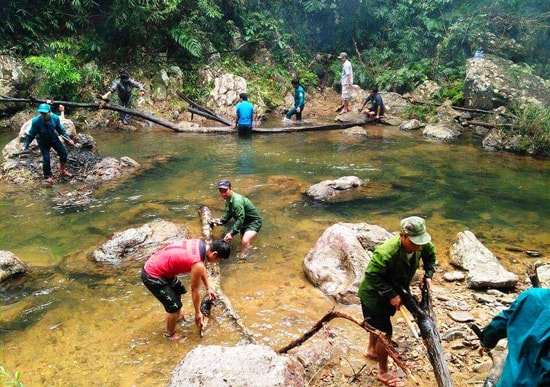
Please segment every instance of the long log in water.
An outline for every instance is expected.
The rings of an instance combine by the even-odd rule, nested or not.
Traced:
[[[161,118],[145,113],[131,109],[126,108],[116,104],[110,103],[82,103],[67,101],[48,101],[52,104],[61,104],[68,107],[84,108],[89,109],[102,109],[120,112],[141,118],[146,120],[171,129],[177,132],[194,133],[215,133],[236,134],[237,130],[227,126],[221,127],[187,127],[175,124]],[[334,123],[323,125],[307,125],[294,123],[287,126],[268,128],[261,128],[255,127],[251,130],[255,133],[278,133],[304,131],[338,130],[345,129],[355,126],[362,126],[373,121],[367,120],[363,122],[354,122]],[[13,98],[0,96],[0,102],[9,103],[44,103],[48,102],[47,100],[31,98]],[[195,113],[203,116],[208,119],[215,120],[223,123],[229,125],[227,120],[203,111],[191,108]],[[225,120],[225,123],[219,120]]]
[[[234,309],[229,299],[223,292],[221,288],[221,278],[219,265],[210,263],[207,266],[209,282],[211,286],[215,291],[218,297],[219,302],[225,307],[225,313],[233,322],[237,326],[241,333],[242,340],[247,343],[254,344],[255,340],[252,334],[242,321],[242,320],[238,314]],[[212,229],[211,222],[213,218],[211,211],[207,206],[203,206],[198,211],[201,222],[201,231],[203,238],[207,241],[212,241]],[[202,338],[203,332],[201,328],[199,333]]]

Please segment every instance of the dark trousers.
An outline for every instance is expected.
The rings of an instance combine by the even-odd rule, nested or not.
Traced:
[[[303,107],[300,107],[300,112],[297,112],[297,107],[293,107],[292,109],[287,112],[286,117],[289,119],[291,119],[292,115],[296,115],[296,119],[297,121],[301,121],[302,119]]]
[[[127,107],[125,108],[131,109],[132,101],[132,95],[131,95],[126,99],[122,99],[119,95],[119,104],[123,107]],[[131,115],[120,112],[119,115],[119,119],[128,122],[130,121],[130,116]]]
[[[242,125],[238,124],[237,127],[239,136],[250,136],[252,132],[252,126],[250,125]]]
[[[52,177],[51,164],[50,152],[50,148],[53,148],[57,153],[62,163],[66,163],[68,155],[67,151],[59,139],[55,139],[52,143],[39,143],[39,148],[42,155],[43,174],[45,179]]]

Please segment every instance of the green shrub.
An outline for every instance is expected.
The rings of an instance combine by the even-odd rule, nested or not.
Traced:
[[[2,366],[0,366],[0,385],[8,387],[8,386],[13,387],[23,387],[23,385],[20,381],[21,374],[19,371],[15,371],[14,375],[13,376]]]
[[[40,70],[37,85],[37,91],[41,96],[53,99],[72,100],[80,100],[79,89],[84,82],[88,87],[96,88],[100,88],[102,83],[102,75],[96,66],[92,64],[82,66],[77,57],[78,53],[78,47],[73,39],[67,39],[63,41],[55,41],[49,44],[51,55],[35,56],[31,56],[26,59],[27,64],[35,67]]]
[[[513,122],[514,126],[513,133],[521,135],[520,145],[521,150],[533,154],[537,154],[546,156],[550,156],[550,109],[542,104],[530,103],[530,104],[514,106],[511,110],[515,116]]]

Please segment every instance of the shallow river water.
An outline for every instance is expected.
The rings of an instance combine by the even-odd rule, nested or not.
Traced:
[[[297,337],[335,305],[305,279],[300,263],[326,227],[338,222],[368,222],[396,232],[400,218],[415,214],[424,216],[437,249],[442,270],[451,270],[447,251],[459,231],[470,230],[510,269],[524,278],[525,267],[537,259],[527,257],[522,250],[538,250],[545,261],[550,253],[550,162],[511,154],[484,152],[476,141],[466,139],[454,144],[443,144],[387,126],[367,126],[369,137],[345,137],[340,130],[257,135],[245,140],[233,135],[182,134],[159,128],[131,133],[98,131],[92,133],[102,156],[130,156],[144,166],[140,174],[121,183],[112,183],[95,191],[96,200],[90,207],[68,210],[56,208],[52,200],[59,190],[78,188],[77,181],[68,186],[41,187],[30,194],[0,182],[0,249],[11,251],[33,268],[28,275],[0,288],[0,364],[12,372],[19,370],[26,386],[103,386],[164,385],[170,378],[170,371],[188,351],[200,344],[236,345],[240,335],[210,322],[206,337],[199,339],[194,325],[182,325],[187,341],[177,345],[163,339],[164,313],[156,299],[146,291],[139,279],[140,264],[125,270],[95,264],[89,259],[91,252],[117,232],[161,218],[187,226],[195,236],[200,237],[199,206],[208,205],[216,217],[222,214],[223,204],[215,185],[219,178],[230,178],[235,191],[248,195],[264,217],[264,225],[247,260],[237,259],[239,237],[234,240],[232,257],[220,267],[222,289],[258,342],[278,349]],[[343,204],[316,205],[302,195],[311,184],[352,174],[369,181],[369,196]],[[190,297],[184,297],[185,314],[192,316]],[[359,319],[360,311],[357,306],[342,308]],[[0,138],[2,148],[15,134],[3,133]],[[184,285],[189,285],[189,278],[183,276]],[[366,341],[357,343],[358,348],[366,346]]]

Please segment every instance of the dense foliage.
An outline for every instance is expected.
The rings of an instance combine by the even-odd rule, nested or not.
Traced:
[[[163,60],[174,62],[185,70],[191,90],[197,68],[205,64],[229,68],[244,76],[254,74],[266,81],[254,86],[260,92],[276,92],[282,77],[300,76],[306,86],[331,85],[339,78],[340,64],[334,60],[338,51],[348,52],[353,63],[356,83],[365,88],[377,85],[381,90],[408,91],[427,79],[433,79],[445,86],[457,104],[462,98],[454,89],[464,76],[464,60],[479,49],[525,64],[537,74],[545,78],[550,78],[550,3],[536,0],[482,0],[475,2],[463,0],[286,0],[54,0],[45,1],[4,0],[0,12],[3,22],[0,26],[0,47],[30,58],[27,62],[41,69],[44,76],[56,78],[58,85],[44,86],[48,95],[75,95],[75,85],[84,81],[93,86],[103,81],[96,66],[122,68],[137,67]],[[257,59],[268,51],[270,60],[263,63]]]

